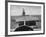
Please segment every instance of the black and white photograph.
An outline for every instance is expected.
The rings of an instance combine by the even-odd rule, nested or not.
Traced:
[[[32,34],[39,33],[43,33],[43,27],[44,25],[43,20],[44,22],[43,17],[43,4],[38,4],[26,3],[19,3],[13,2],[15,3],[11,2],[8,2],[8,35],[12,35],[25,34]]]
[[[41,30],[41,7],[39,6],[23,6],[11,5],[10,8],[11,12],[10,10],[11,17],[10,15],[11,19],[10,27],[11,31],[10,29],[11,32],[20,31],[34,31],[38,30],[36,31]]]

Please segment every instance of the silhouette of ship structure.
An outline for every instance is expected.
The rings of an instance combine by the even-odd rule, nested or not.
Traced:
[[[20,15],[20,18],[16,19],[16,23],[17,21],[19,23],[19,27],[16,28],[15,31],[33,31],[33,28],[29,27],[30,26],[35,26],[36,24],[36,20],[38,20],[40,20],[38,18],[36,19],[36,16],[35,18],[30,16],[31,15],[25,15],[25,12],[23,8],[23,12],[21,17]]]

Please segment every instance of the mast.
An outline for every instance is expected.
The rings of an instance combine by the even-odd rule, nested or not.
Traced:
[[[25,12],[23,7],[23,16],[25,16]]]

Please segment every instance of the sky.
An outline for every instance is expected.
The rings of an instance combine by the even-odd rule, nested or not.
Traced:
[[[24,9],[26,15],[40,15],[41,13],[41,6],[29,6],[17,5],[10,5],[10,10],[11,16],[17,16],[22,15],[23,9]]]

